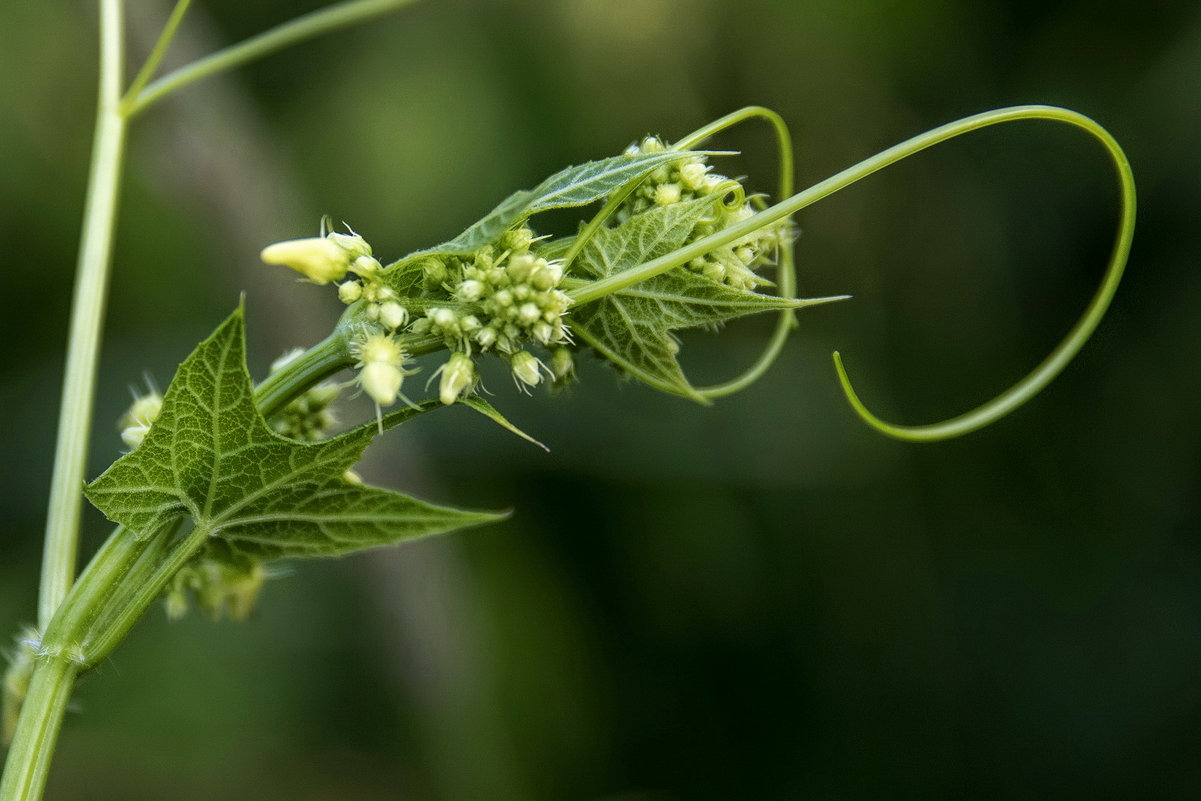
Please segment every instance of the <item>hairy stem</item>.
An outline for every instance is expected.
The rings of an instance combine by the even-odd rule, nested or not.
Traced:
[[[83,483],[88,444],[90,439],[97,366],[108,286],[127,122],[119,111],[123,33],[123,10],[121,0],[102,0],[99,93],[94,145],[72,308],[65,372],[48,509],[38,608],[38,626],[44,630],[73,583],[77,558],[79,517],[82,503],[80,487]]]
[[[130,594],[106,621],[101,630],[89,635],[81,645],[82,658],[91,666],[106,658],[124,638],[179,570],[201,550],[208,538],[210,531],[198,525],[172,549],[167,557],[150,570],[135,583]],[[174,533],[179,521],[175,521],[168,528],[167,537]]]
[[[338,326],[333,333],[324,340],[306,351],[286,367],[270,375],[256,387],[254,398],[264,416],[268,418],[280,411],[284,406],[314,385],[353,363],[348,344],[348,333],[342,326]]]
[[[146,545],[122,527],[118,528],[98,552],[61,606],[37,648],[38,660],[27,695],[24,700],[0,784],[0,801],[36,801],[42,794],[67,702],[76,678],[86,667],[81,647],[83,634],[94,619]]]

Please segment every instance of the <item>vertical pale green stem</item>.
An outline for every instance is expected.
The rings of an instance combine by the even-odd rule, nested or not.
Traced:
[[[41,798],[64,714],[80,668],[61,655],[41,662],[34,673],[22,709],[21,721],[10,747],[10,756],[0,786],[0,798],[4,801],[35,801]]]
[[[75,286],[46,529],[38,611],[39,628],[45,629],[73,582],[77,561],[78,528],[87,451],[90,438],[97,365],[108,285],[127,121],[119,111],[123,50],[123,12],[121,0],[101,0],[100,72],[98,104],[94,143]]]

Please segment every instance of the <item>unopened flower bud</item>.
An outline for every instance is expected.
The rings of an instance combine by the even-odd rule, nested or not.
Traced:
[[[654,199],[655,203],[661,206],[668,206],[679,202],[681,198],[681,189],[679,184],[675,183],[664,183],[659,185],[655,188],[654,195]]]
[[[407,323],[409,316],[407,310],[396,301],[389,301],[380,305],[379,313],[379,322],[387,328],[395,330],[401,327]]]
[[[446,331],[455,331],[458,327],[458,318],[455,312],[449,308],[441,307],[429,309],[428,316],[434,325]]]
[[[527,325],[532,324],[539,320],[542,316],[542,312],[536,304],[531,302],[526,302],[519,309],[519,319]]]
[[[655,137],[648,136],[641,141],[640,148],[641,153],[651,153],[660,152],[665,149],[663,142]]]
[[[543,321],[539,321],[533,326],[532,331],[535,338],[544,345],[548,345],[554,337],[554,328],[549,322]]]
[[[542,379],[539,360],[527,351],[519,351],[512,356],[510,364],[514,377],[529,386],[537,386]]]
[[[558,285],[562,278],[563,272],[562,264],[557,262],[548,262],[541,259],[532,272],[530,277],[530,281],[536,289],[546,291]]]
[[[684,165],[680,167],[679,171],[681,183],[684,188],[693,191],[700,189],[704,184],[707,170],[704,164],[693,162]]]
[[[527,253],[520,253],[512,257],[507,268],[507,273],[512,280],[519,283],[524,282],[528,279],[537,261],[535,257]]]
[[[552,352],[550,368],[557,382],[563,382],[570,378],[574,373],[574,362],[572,354],[569,348],[565,347],[559,347]]]
[[[453,353],[450,358],[440,369],[442,373],[439,390],[439,396],[442,403],[448,405],[455,403],[458,398],[474,386],[476,379],[475,367],[471,358],[463,353]]]
[[[362,237],[356,234],[347,234],[332,232],[326,236],[332,242],[342,248],[347,253],[350,260],[355,260],[361,257],[370,257],[372,253],[372,248]]]
[[[474,302],[479,300],[484,294],[486,288],[484,284],[477,280],[466,280],[459,284],[456,290],[456,296],[461,300],[467,302]]]
[[[505,233],[501,239],[501,248],[508,249],[520,253],[528,250],[533,241],[533,232],[527,227],[524,226]]]
[[[475,335],[476,340],[482,348],[486,350],[494,345],[497,340],[497,332],[495,328],[489,327],[485,327],[478,331]]]
[[[362,297],[363,292],[361,284],[356,281],[348,281],[339,285],[338,290],[338,295],[341,302],[348,305],[354,303]]]
[[[445,264],[441,261],[435,258],[430,258],[422,262],[422,267],[426,284],[432,287],[439,286],[447,280],[447,270]]]
[[[350,260],[345,250],[327,238],[308,238],[278,242],[264,248],[261,253],[261,260],[268,264],[286,266],[297,271],[313,282],[323,284],[343,278],[349,268]]]
[[[350,270],[361,276],[367,276],[381,269],[382,266],[379,261],[370,256],[360,256],[354,259],[350,266]]]

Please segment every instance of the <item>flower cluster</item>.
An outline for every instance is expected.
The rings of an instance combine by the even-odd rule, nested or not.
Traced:
[[[517,352],[523,342],[533,340],[545,346],[567,343],[571,337],[563,320],[571,299],[558,288],[563,278],[562,263],[541,258],[528,251],[532,236],[527,227],[506,235],[501,241],[517,245],[505,248],[497,257],[494,246],[487,246],[477,251],[467,260],[428,259],[423,266],[427,276],[446,276],[442,284],[456,304],[432,305],[410,328],[415,333],[432,333],[443,337],[449,346],[486,352],[493,349],[507,357]]]
[[[637,188],[614,214],[618,223],[658,206],[668,206],[704,197],[714,197],[714,212],[698,222],[687,242],[692,242],[746,220],[765,205],[763,196],[748,197],[738,181],[713,172],[705,156],[692,154],[658,168]],[[788,223],[783,222],[760,229],[688,262],[688,268],[709,278],[742,289],[753,289],[768,282],[756,273],[757,268],[770,262],[778,248],[793,233]],[[657,137],[647,137],[640,142],[630,145],[625,152],[629,156],[664,151],[667,146]]]
[[[164,591],[164,600],[168,617],[173,620],[181,618],[188,612],[191,598],[214,621],[226,616],[233,620],[244,620],[251,614],[267,577],[266,571],[260,562],[249,560],[242,566],[202,554],[178,571]]]

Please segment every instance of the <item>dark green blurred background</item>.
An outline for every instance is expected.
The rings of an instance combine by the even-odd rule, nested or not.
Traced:
[[[423,3],[369,27],[321,40],[191,90],[148,114],[133,135],[106,341],[92,475],[120,452],[114,421],[145,372],[164,385],[179,360],[247,293],[254,371],[287,346],[318,340],[341,308],[328,293],[257,264],[263,243],[313,233],[322,212],[350,222],[388,259],[453,235],[507,194],[567,164],[614,153],[645,132],[673,138],[746,103],[773,106],[796,128],[799,182],[809,184],[912,134],[971,112],[1027,101],[1068,105],[1099,119],[1126,145],[1140,185],[1140,222],[1127,278],[1096,338],[1043,396],[994,428],[951,443],[914,447],[868,432],[840,399],[828,353],[840,347],[867,403],[886,417],[915,423],[952,415],[988,398],[1035,365],[1075,320],[1100,276],[1116,217],[1116,190],[1102,151],[1083,135],[1047,124],[1005,125],[933,150],[803,212],[798,252],[804,294],[853,293],[854,301],[807,311],[779,366],[753,389],[706,409],[626,383],[591,361],[569,396],[523,398],[495,375],[496,405],[554,449],[549,457],[465,411],[440,412],[381,439],[363,471],[371,481],[460,505],[517,510],[506,524],[339,561],[296,565],[268,587],[256,618],[239,626],[193,618],[168,626],[158,609],[79,691],[48,791],[51,799],[403,799],[445,801],[1194,797],[1201,786],[1201,578],[1198,399],[1201,10],[1195,3],[800,0],[579,0],[559,1]],[[0,501],[0,629],[30,621],[94,97],[94,2],[7,0],[0,7],[0,252],[6,253],[0,397],[5,429]],[[319,2],[200,0],[172,63],[259,31]],[[686,366],[697,380],[726,378],[754,357],[770,319],[685,339]],[[716,143],[747,154],[728,169],[769,190],[774,162],[768,134],[754,125]],[[129,0],[134,42],[141,53],[167,11],[164,2]],[[99,514],[88,512],[89,548],[105,533]]]

